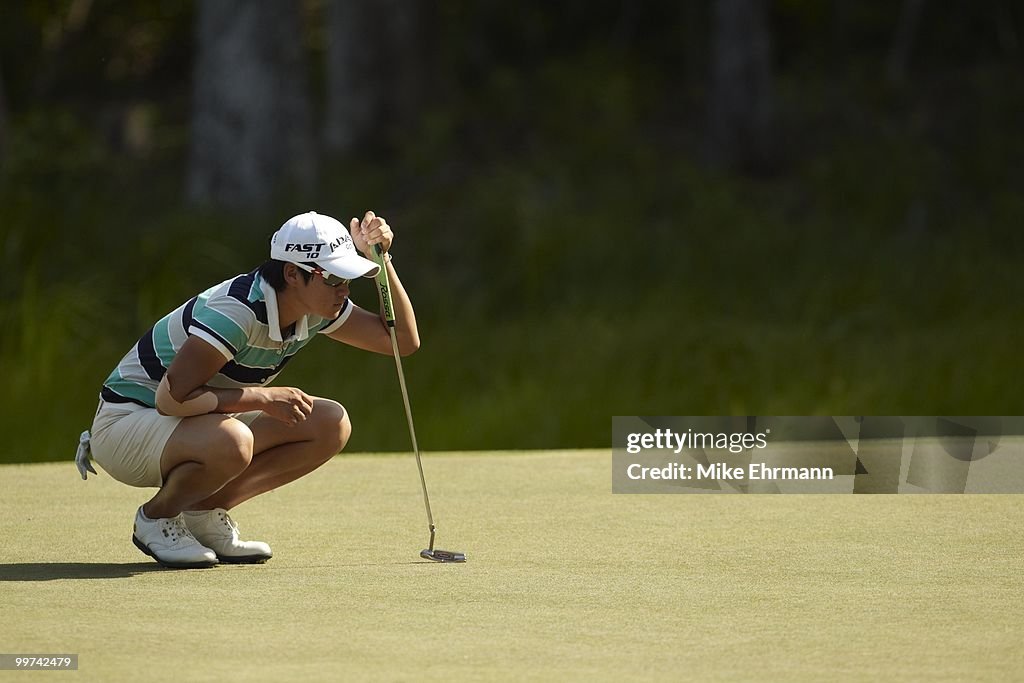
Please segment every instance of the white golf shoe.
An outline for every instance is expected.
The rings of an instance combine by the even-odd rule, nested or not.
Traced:
[[[240,541],[238,527],[225,510],[220,508],[206,511],[187,511],[182,513],[185,522],[196,539],[213,550],[222,563],[246,563],[251,564],[267,562],[272,556],[272,551],[267,543],[259,541]]]
[[[135,518],[132,541],[141,551],[150,556],[163,566],[171,568],[203,568],[215,566],[218,562],[216,554],[211,549],[200,544],[186,526],[181,515],[171,518],[148,519],[139,507]]]

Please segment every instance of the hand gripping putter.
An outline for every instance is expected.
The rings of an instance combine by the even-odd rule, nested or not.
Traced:
[[[382,299],[387,326],[389,331],[412,445],[416,459],[430,534],[429,547],[420,552],[420,556],[426,559],[439,562],[466,562],[465,553],[443,550],[434,548],[436,528],[434,524],[419,450],[398,346],[395,325],[395,317],[389,281],[383,256],[379,245],[374,245],[373,256],[375,261],[380,267],[376,279],[377,285]]]

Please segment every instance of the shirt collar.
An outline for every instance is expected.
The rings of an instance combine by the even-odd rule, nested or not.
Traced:
[[[293,334],[286,340],[282,339],[277,293],[271,285],[261,278],[260,287],[266,302],[267,314],[270,338],[274,341],[282,343],[286,341],[292,342],[305,340],[309,335],[307,316],[303,316],[296,322]]]

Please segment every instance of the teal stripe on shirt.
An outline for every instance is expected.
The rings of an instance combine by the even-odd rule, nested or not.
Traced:
[[[198,299],[192,313],[193,319],[209,327],[225,339],[237,350],[245,347],[248,340],[247,332],[234,320],[223,313],[208,307],[203,299]]]

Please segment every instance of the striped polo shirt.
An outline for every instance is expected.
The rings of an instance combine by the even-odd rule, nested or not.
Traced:
[[[101,393],[103,401],[118,403],[130,402],[154,408],[156,388],[189,335],[200,337],[223,353],[226,363],[206,385],[216,388],[238,388],[250,386],[264,386],[272,382],[289,360],[318,333],[329,333],[339,328],[351,314],[352,304],[347,300],[336,318],[330,320],[309,314],[296,322],[289,337],[282,339],[279,321],[276,291],[255,271],[227,280],[201,293],[162,318],[140,338],[105,381]]]

